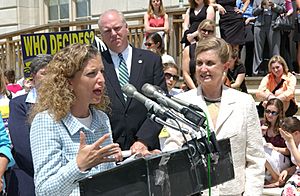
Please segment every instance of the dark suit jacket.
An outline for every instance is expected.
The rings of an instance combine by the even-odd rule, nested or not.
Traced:
[[[111,101],[112,114],[109,114],[112,128],[114,142],[118,142],[122,150],[128,150],[135,141],[140,140],[146,144],[150,150],[155,149],[159,149],[159,143],[158,136],[162,126],[161,126],[147,118],[147,110],[143,104],[136,100],[128,97],[126,103],[125,103],[117,75],[115,71],[113,62],[109,51],[105,51],[101,53],[105,69],[106,88]],[[134,48],[133,47],[132,56],[132,62],[129,83],[133,85],[141,93],[141,87],[146,83],[157,85],[166,90],[165,80],[163,75],[161,58],[157,55],[150,51]]]
[[[30,196],[35,195],[34,183],[33,179],[34,175],[33,164],[31,152],[29,136],[30,130],[30,126],[27,119],[29,110],[32,104],[26,103],[25,102],[28,94],[22,95],[11,100],[9,104],[10,111],[9,120],[8,126],[13,146],[13,156],[16,162],[15,166],[12,168],[11,173],[10,180],[8,184],[8,195],[12,196],[19,195],[26,196]]]
[[[253,5],[253,16],[255,16],[257,17],[255,21],[254,26],[264,26],[265,21],[264,17],[265,17],[264,13],[264,9],[261,6],[261,4],[262,0],[254,0]],[[271,10],[272,12],[272,17],[271,22],[272,24],[270,25],[273,25],[275,21],[279,14],[281,14],[285,12],[285,1],[283,0],[272,0],[272,2],[276,4],[276,7]]]

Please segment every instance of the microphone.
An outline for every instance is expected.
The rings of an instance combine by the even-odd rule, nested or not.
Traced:
[[[198,113],[194,111],[187,107],[185,107],[176,102],[164,95],[156,89],[153,85],[147,83],[142,86],[142,90],[143,92],[146,96],[156,98],[158,102],[162,104],[167,107],[171,107],[172,108],[178,112],[184,115],[184,117],[196,125],[204,128],[206,127],[204,123],[205,123],[205,117]]]
[[[172,95],[169,95],[168,93],[167,97],[171,98],[173,100],[178,103],[191,109],[199,112],[203,112],[203,110],[198,106],[194,104],[191,104],[187,102]]]
[[[175,130],[181,131],[180,130],[185,134],[190,134],[192,137],[192,133],[194,136],[194,132],[191,131],[185,128],[180,127],[175,124],[174,124],[167,122],[154,114],[152,114],[148,113],[148,117],[153,121],[162,125],[167,126]]]
[[[128,83],[129,84],[125,84],[122,88],[122,91],[129,97],[135,98],[135,99],[144,104],[144,105],[147,109],[149,112],[154,113],[158,115],[163,118],[167,117],[168,118],[174,119],[174,116],[163,108],[158,104],[142,94],[138,92],[136,88],[132,85]]]
[[[191,109],[196,111],[203,112],[203,110],[198,106],[194,104],[191,104],[187,102],[172,95],[168,94],[165,93],[162,88],[156,85],[152,85],[157,91],[158,92],[168,97],[178,103]]]

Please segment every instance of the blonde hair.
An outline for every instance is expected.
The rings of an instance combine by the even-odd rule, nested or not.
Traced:
[[[204,19],[198,26],[197,30],[198,32],[198,40],[204,39],[203,38],[203,37],[201,33],[201,30],[205,28],[210,27],[208,28],[212,27],[214,31],[214,36],[216,32],[216,24],[214,20],[208,19]]]
[[[149,16],[153,16],[154,14],[154,9],[152,5],[152,0],[149,0],[149,4],[147,12]],[[158,12],[159,16],[164,16],[166,13],[165,9],[163,5],[163,1],[161,0],[160,1],[159,14]]]
[[[5,77],[2,69],[1,68],[0,66],[0,95],[5,95],[7,93],[6,86]]]
[[[279,55],[274,55],[269,61],[268,65],[268,69],[270,73],[272,69],[271,70],[271,66],[272,64],[277,62],[283,66],[283,71],[285,75],[287,75],[289,70],[286,62],[283,57],[282,57]]]
[[[67,115],[70,111],[70,109],[76,98],[76,97],[70,86],[69,80],[73,78],[76,73],[84,69],[85,62],[89,60],[97,57],[101,57],[98,51],[95,47],[89,45],[76,43],[76,44],[70,45],[57,52],[47,67],[46,76],[38,90],[38,101],[34,106],[30,115],[30,120],[32,120],[36,114],[43,111],[48,110],[49,114],[57,121],[59,121]],[[100,103],[95,105],[91,105],[91,106],[102,110],[107,111],[109,102],[109,98],[105,95],[103,95]]]
[[[231,48],[223,39],[215,37],[208,37],[207,39],[201,40],[198,43],[195,50],[195,57],[196,57],[201,53],[210,50],[214,50],[219,57],[221,61],[221,63],[227,63],[231,55]]]

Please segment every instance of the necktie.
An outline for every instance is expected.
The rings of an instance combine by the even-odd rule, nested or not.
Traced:
[[[119,53],[118,55],[120,60],[119,65],[119,82],[121,87],[122,87],[126,84],[128,83],[129,79],[129,75],[126,63],[123,57],[122,53]],[[126,102],[127,98],[127,97],[125,93],[123,93],[123,95]]]

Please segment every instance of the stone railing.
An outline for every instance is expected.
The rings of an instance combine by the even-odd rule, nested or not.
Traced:
[[[95,33],[99,35],[99,30],[97,24],[97,19],[92,19],[87,21],[78,21],[59,23],[51,23],[43,25],[33,27],[0,35],[0,67],[3,69],[15,69],[17,78],[20,78],[23,74],[23,70],[22,51],[21,46],[20,35],[30,33],[57,32],[62,31],[66,29],[74,30],[91,29],[95,29]],[[185,12],[186,8],[168,8],[167,12],[169,16],[170,30],[168,37],[167,46],[167,53],[174,57],[179,66],[181,64],[182,48],[180,41],[182,33],[182,24],[183,20],[182,16]],[[130,43],[136,47],[141,47],[143,41],[144,33],[143,16],[146,11],[142,11],[135,14],[128,15],[124,14],[129,25],[129,39]]]

